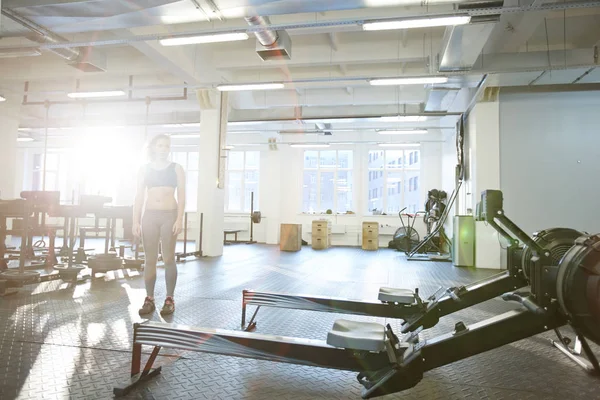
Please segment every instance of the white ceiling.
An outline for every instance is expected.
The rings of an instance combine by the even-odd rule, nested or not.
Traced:
[[[443,128],[453,129],[458,114],[465,110],[483,79],[488,86],[515,86],[599,83],[600,73],[595,67],[594,47],[600,43],[600,2],[509,0],[492,4],[506,9],[473,11],[472,15],[488,15],[489,37],[443,27],[373,32],[363,31],[360,22],[366,20],[447,14],[463,13],[469,2],[454,1],[376,0],[305,1],[291,0],[129,0],[1,0],[3,11],[15,13],[59,37],[60,46],[87,52],[86,59],[103,66],[103,72],[81,72],[52,50],[47,43],[32,40],[32,31],[3,14],[0,23],[0,52],[39,48],[42,55],[35,57],[0,58],[0,94],[20,102],[28,81],[27,104],[21,105],[21,127],[44,126],[44,101],[60,102],[50,108],[50,126],[95,125],[104,124],[109,114],[112,126],[154,125],[153,129],[164,129],[163,124],[198,121],[200,113],[195,91],[225,83],[286,82],[286,90],[231,93],[230,121],[251,120],[292,120],[288,122],[239,128],[262,131],[261,141],[271,136],[283,140],[290,136],[279,132],[308,125],[292,121],[297,118],[354,117],[406,114],[423,114],[430,110],[453,114],[446,119],[429,117],[426,122],[403,124],[406,128],[428,127],[435,139]],[[161,46],[156,39],[186,33],[244,31],[251,27],[242,17],[250,15],[268,16],[272,24],[285,29],[291,40],[291,60],[264,61],[256,54],[257,42],[253,34],[248,41],[170,47]],[[78,80],[80,90],[128,89],[130,76],[133,80],[132,96],[138,102],[88,103],[85,108],[70,101],[65,94],[74,90]],[[375,87],[368,84],[369,78],[444,75],[450,78],[448,84]],[[347,129],[368,130],[397,127],[398,123],[355,120],[350,122],[328,122],[334,138]],[[465,63],[473,57],[466,70],[440,72],[440,62],[445,57]],[[145,97],[153,98],[147,119]],[[528,6],[545,7],[541,10],[529,10]],[[162,102],[161,97],[175,98]]]

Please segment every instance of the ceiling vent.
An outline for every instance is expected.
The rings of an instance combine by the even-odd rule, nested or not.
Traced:
[[[66,60],[69,65],[85,72],[106,72],[106,56],[98,50],[93,50],[91,45],[85,48],[58,47],[48,49],[50,51]],[[12,20],[31,31],[31,33],[25,36],[30,40],[42,44],[54,44],[67,43],[66,39],[26,18],[10,9],[4,8],[1,13]]]
[[[107,64],[106,55],[102,52],[97,50],[90,46],[91,47],[79,48],[79,56],[75,60],[68,63],[71,66],[84,72],[107,72]]]
[[[278,31],[268,30],[263,30],[254,32],[257,39],[256,46],[256,51],[258,55],[263,61],[280,60],[290,60],[292,53],[292,43],[289,34],[283,30]],[[267,27],[271,24],[268,17],[255,16],[253,17],[246,17],[245,19],[250,25]]]

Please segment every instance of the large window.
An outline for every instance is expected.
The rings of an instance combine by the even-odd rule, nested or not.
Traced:
[[[324,151],[304,151],[303,201],[303,212],[316,213],[324,213],[329,209],[334,213],[344,213],[352,210],[353,186],[353,152],[349,150],[328,150]]]
[[[259,175],[260,151],[230,151],[228,156],[226,180],[225,205],[225,212],[250,212],[252,193],[254,193],[254,210],[258,209],[259,199]]]
[[[420,150],[415,148],[410,149],[382,150],[369,151],[368,174],[368,212],[372,214],[396,214],[406,206],[405,212],[412,213],[421,210],[420,182]]]
[[[68,180],[69,176],[70,154],[64,151],[51,150],[46,155],[45,190],[50,191],[60,191],[61,195],[61,201],[70,201],[73,195],[69,191]],[[44,187],[44,153],[32,153],[29,159],[33,162],[30,166],[26,165],[26,171],[32,171],[30,184],[26,178],[23,182],[23,190],[42,190]]]
[[[172,161],[179,164],[183,167],[186,177],[186,210],[193,211],[197,209],[197,203],[199,171],[199,154],[197,151],[185,152],[172,152]]]

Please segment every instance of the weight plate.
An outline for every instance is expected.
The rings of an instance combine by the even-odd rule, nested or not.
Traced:
[[[58,264],[53,266],[53,268],[58,271],[80,271],[86,268],[84,265],[76,264],[74,264],[69,267],[68,264]]]
[[[8,270],[0,273],[0,277],[8,281],[19,282],[33,282],[39,280],[40,276],[40,273],[36,271],[25,271],[22,273],[17,270]]]
[[[108,271],[120,269],[123,267],[123,261],[119,258],[104,259],[90,258],[88,261],[88,267],[94,271],[98,271],[100,272],[104,271]]]
[[[137,259],[139,260],[133,259],[124,259],[124,265],[128,267],[140,267],[144,264],[144,260]]]
[[[107,253],[97,254],[93,256],[91,256],[91,257],[99,259],[113,259],[117,258],[117,253],[115,252],[111,252]]]
[[[260,211],[254,211],[252,214],[252,222],[258,224],[261,222],[262,216]]]

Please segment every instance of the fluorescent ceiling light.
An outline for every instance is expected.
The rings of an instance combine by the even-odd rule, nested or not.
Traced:
[[[349,117],[333,118],[329,118],[326,117],[318,119],[318,118],[305,119],[301,120],[306,123],[348,123],[357,122],[361,121],[361,119]]]
[[[34,139],[30,137],[18,137],[17,140],[17,142],[29,142],[34,141]]]
[[[420,122],[425,121],[427,117],[423,116],[386,116],[380,118],[380,121],[385,122]]]
[[[235,121],[233,122],[228,122],[228,126],[232,126],[251,125],[259,125],[265,123],[269,123],[269,121]]]
[[[174,138],[180,139],[187,138],[196,138],[200,137],[200,134],[171,134],[170,136]]]
[[[0,95],[0,102],[2,102],[6,101],[6,98]]]
[[[440,76],[438,77],[426,77],[404,78],[397,78],[377,79],[373,79],[369,80],[369,83],[374,86],[402,85],[415,85],[436,84],[447,83],[449,78]]]
[[[241,144],[232,144],[231,146],[235,147],[252,146],[260,146],[264,144],[256,143],[243,143]]]
[[[199,121],[198,123],[175,123],[161,124],[160,127],[165,128],[180,128],[199,127],[200,125]]]
[[[73,98],[86,98],[109,97],[113,97],[124,96],[126,93],[120,90],[116,90],[114,91],[110,91],[88,92],[75,92],[67,94],[68,97]]]
[[[18,128],[18,131],[25,132],[29,132],[33,130],[32,128],[24,127],[20,128]]]
[[[0,58],[15,58],[33,56],[37,56],[41,55],[41,51],[39,49],[31,48],[8,48],[4,49],[0,49]]]
[[[195,36],[187,37],[173,38],[163,39],[159,40],[160,44],[164,46],[173,46],[195,44],[202,44],[222,42],[240,41],[249,39],[249,35],[243,31],[238,33],[232,33],[216,34]]]
[[[248,130],[246,131],[228,131],[229,134],[259,134],[263,133],[261,131],[253,130]]]
[[[248,84],[234,85],[236,84],[228,85],[230,84],[222,85],[218,85],[217,88],[220,91],[233,91],[256,90],[271,90],[282,89],[285,87],[283,83],[259,83],[255,84]]]
[[[321,131],[313,130],[281,130],[280,129],[279,134],[299,134],[312,135],[316,135]]]
[[[381,147],[417,147],[421,146],[419,144],[401,143],[379,143],[378,146]]]
[[[290,147],[303,148],[323,148],[330,147],[330,145],[328,144],[291,144]]]
[[[225,145],[223,149],[226,150],[231,150],[235,147],[232,145],[227,145],[226,147]]]
[[[416,129],[412,130],[382,130],[378,131],[379,134],[386,135],[410,134],[425,134],[429,131],[421,129],[420,129]]]
[[[368,31],[417,28],[447,26],[468,24],[471,20],[471,16],[450,16],[446,17],[426,18],[420,18],[400,20],[390,21],[372,22],[363,24],[363,30]]]
[[[356,143],[354,142],[337,142],[333,144],[340,145],[353,145]]]

